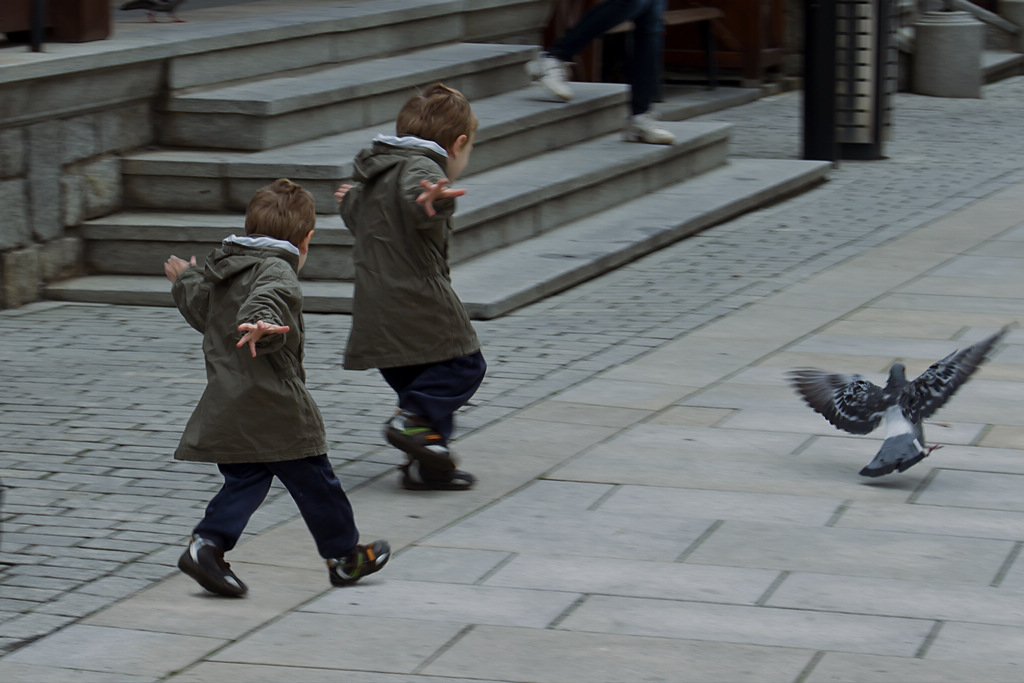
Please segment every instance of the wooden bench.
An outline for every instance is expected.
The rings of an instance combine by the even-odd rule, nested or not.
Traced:
[[[717,67],[715,57],[716,49],[713,31],[711,29],[711,21],[725,17],[721,9],[713,7],[695,7],[690,8],[666,11],[663,15],[663,22],[666,27],[690,24],[698,24],[706,60],[707,72],[710,88],[714,90],[717,86]],[[627,32],[633,30],[633,23],[627,21],[608,31],[605,35]]]

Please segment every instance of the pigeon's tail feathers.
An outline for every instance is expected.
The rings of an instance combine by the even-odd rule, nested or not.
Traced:
[[[943,359],[933,364],[907,387],[900,397],[900,403],[904,411],[912,421],[918,422],[931,416],[969,379],[981,364],[985,362],[993,348],[1009,330],[1008,325],[996,333],[977,343],[952,353]]]
[[[806,404],[836,427],[853,434],[868,434],[876,428],[884,415],[887,407],[883,390],[861,376],[826,372],[809,368],[790,371],[789,375],[791,382]]]
[[[878,477],[897,471],[902,472],[919,462],[930,454],[932,448],[925,447],[921,440],[913,433],[902,433],[897,435],[886,438],[874,459],[859,472],[860,475],[868,477]]]
[[[148,0],[130,0],[120,6],[120,10],[146,9],[150,9],[151,2]]]

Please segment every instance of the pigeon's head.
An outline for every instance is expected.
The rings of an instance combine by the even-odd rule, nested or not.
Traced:
[[[906,381],[905,372],[905,366],[901,363],[896,363],[890,367],[888,381],[889,384],[896,383],[901,383]]]

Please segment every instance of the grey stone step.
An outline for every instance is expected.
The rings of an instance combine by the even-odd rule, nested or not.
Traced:
[[[194,44],[173,54],[168,70],[168,87],[173,90],[263,76],[272,73],[332,63],[341,63],[399,53],[443,43],[466,42],[533,42],[546,19],[548,0],[374,0],[373,2],[341,3],[334,7],[290,8],[277,14],[239,19],[237,32],[226,31],[224,20],[207,36],[202,35],[202,27],[193,28]]]
[[[440,80],[464,93],[471,101],[529,85],[529,77],[522,66],[537,52],[533,46],[465,43],[422,49],[404,54],[323,68],[304,73],[285,73],[271,77],[196,91],[174,93],[168,100],[159,133],[163,144],[188,147],[262,150],[393,120],[397,112],[415,88]]]
[[[612,270],[626,263],[716,224],[799,192],[825,179],[831,163],[814,161],[745,159],[732,161],[724,166],[597,214],[561,226],[542,235],[465,262],[453,270],[453,281],[458,291],[465,293],[467,306],[475,319],[495,318]]]
[[[984,83],[991,83],[1015,76],[1024,75],[1024,54],[1000,50],[984,50],[982,54],[982,78]]]
[[[826,162],[783,160],[734,160],[725,166],[620,205],[615,208],[582,220],[569,222],[558,229],[491,254],[453,266],[453,282],[474,319],[494,318],[594,277],[677,240],[768,203],[773,202],[822,181],[831,165]],[[143,305],[172,306],[168,282],[160,275],[95,275],[55,283],[46,288],[47,297],[60,300]],[[351,309],[352,283],[306,280],[303,284],[307,312],[348,313]]]
[[[254,152],[169,149],[137,153],[124,158],[122,165],[126,205],[139,208],[209,211],[243,211],[254,191],[278,177],[288,177],[312,191],[321,210],[334,205],[333,193],[339,183],[352,176],[352,159],[378,133],[395,133],[391,120],[354,131],[331,135],[270,150]],[[473,106],[480,123],[468,174],[474,174],[621,128],[629,89],[619,84],[585,83],[576,88],[576,97],[569,103],[554,102],[538,88],[531,87],[473,101]]]
[[[460,199],[450,257],[455,264],[531,237],[570,221],[604,210],[719,166],[726,161],[729,125],[721,123],[669,122],[664,125],[678,136],[674,145],[648,145],[623,142],[618,132],[602,136],[473,175],[456,183],[468,193]],[[90,221],[81,227],[87,267],[100,273],[143,274],[158,271],[169,253],[180,251],[202,257],[230,232],[242,228],[241,216],[192,214],[157,212],[128,212]],[[337,215],[319,218],[316,241],[319,247],[310,254],[305,271],[310,278],[335,280],[352,278],[350,240]]]
[[[0,81],[5,87],[4,97],[31,97],[31,111],[48,111],[69,101],[69,93],[55,93],[32,85],[37,80],[143,64],[165,69],[168,91],[258,76],[283,70],[385,55],[438,43],[463,42],[488,42],[514,44],[537,44],[546,24],[551,0],[374,0],[332,3],[288,2],[254,11],[249,7],[232,19],[218,17],[212,21],[190,21],[187,30],[152,31],[149,27],[118,28],[117,40],[95,41],[86,47],[50,44],[42,59],[18,55],[19,49],[5,50],[5,59],[0,66]]]

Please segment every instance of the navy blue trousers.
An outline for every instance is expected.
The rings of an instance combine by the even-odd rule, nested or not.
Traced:
[[[486,363],[480,351],[438,363],[379,369],[385,381],[397,392],[399,409],[428,420],[447,442],[454,430],[454,413],[471,399],[479,387],[486,372]]]
[[[227,552],[235,546],[251,516],[265,499],[275,475],[281,481],[290,493],[314,539],[321,557],[332,558],[345,556],[356,547],[359,535],[355,524],[351,505],[326,455],[277,462],[218,464],[225,481],[222,488],[208,504],[204,518],[195,528],[193,533],[216,544]]]
[[[666,0],[605,0],[592,8],[547,50],[549,55],[563,61],[570,61],[588,44],[619,24],[629,20],[633,21],[632,46],[628,67],[628,76],[631,89],[631,109],[633,114],[642,114],[650,109],[652,101],[657,95],[660,78],[664,27],[662,16]]]

